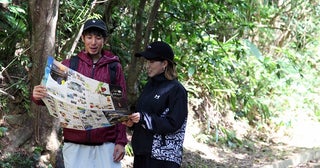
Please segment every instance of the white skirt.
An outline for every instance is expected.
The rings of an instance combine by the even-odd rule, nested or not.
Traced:
[[[66,142],[63,147],[63,155],[65,168],[121,168],[121,163],[119,162],[114,162],[113,159],[113,155],[115,144],[113,143],[105,143],[102,145],[96,146],[92,146],[77,144]]]

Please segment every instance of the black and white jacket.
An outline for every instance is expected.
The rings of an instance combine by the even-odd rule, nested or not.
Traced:
[[[136,111],[140,112],[141,116],[139,123],[134,125],[133,129],[132,146],[135,155],[151,155],[151,157],[160,160],[171,161],[181,165],[183,148],[183,144],[188,112],[188,108],[187,93],[185,89],[178,80],[167,80],[163,73],[150,79],[146,85],[137,102]]]

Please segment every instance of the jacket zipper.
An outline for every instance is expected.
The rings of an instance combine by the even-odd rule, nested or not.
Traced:
[[[94,72],[96,64],[94,63],[92,68],[91,77],[93,80],[94,78]]]
[[[89,143],[91,143],[91,130],[88,130],[87,133],[87,138]],[[92,67],[91,78],[94,79],[94,73],[96,64],[94,63]]]

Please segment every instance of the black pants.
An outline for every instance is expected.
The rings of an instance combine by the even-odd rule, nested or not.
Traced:
[[[151,158],[150,155],[135,155],[134,158],[133,168],[180,168],[180,164],[179,166],[177,163],[169,161],[164,161]]]

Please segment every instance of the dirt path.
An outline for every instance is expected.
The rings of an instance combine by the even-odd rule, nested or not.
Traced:
[[[271,168],[276,167],[281,168],[285,168],[289,167],[294,168],[307,168],[316,167],[320,165],[318,158],[314,158],[320,156],[320,123],[312,120],[307,116],[301,115],[298,120],[292,122],[292,128],[283,128],[283,130],[279,130],[276,135],[270,135],[271,138],[270,143],[256,143],[253,147],[249,148],[244,147],[240,149],[236,149],[232,150],[228,148],[216,146],[211,146],[198,142],[194,139],[193,134],[199,131],[197,127],[187,127],[186,136],[184,146],[184,155],[182,167],[189,168],[195,167],[198,168],[210,168],[214,167],[223,168],[235,167],[252,168],[258,167]],[[126,156],[123,162],[123,168],[130,168],[133,161],[133,157]],[[285,136],[282,134],[288,134]]]

